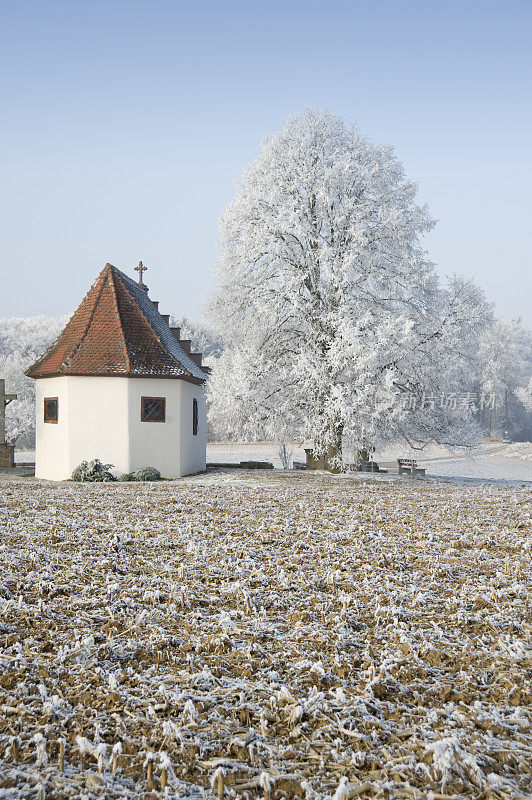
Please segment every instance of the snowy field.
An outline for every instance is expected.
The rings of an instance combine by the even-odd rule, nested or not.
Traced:
[[[427,470],[427,475],[434,477],[460,478],[491,482],[495,481],[520,483],[532,481],[532,462],[510,457],[506,458],[502,456],[494,457],[473,456],[456,459],[419,461]]]
[[[381,466],[397,471],[397,457],[416,459],[420,465],[427,468],[427,475],[499,481],[532,481],[532,443],[517,443],[510,445],[495,443],[482,446],[471,452],[462,450],[451,450],[441,447],[428,447],[421,452],[398,444],[376,454],[376,460]],[[232,443],[208,443],[207,460],[212,463],[235,462],[242,460],[251,460],[268,461],[278,468],[282,467],[277,446],[273,443],[236,444]],[[302,444],[293,443],[291,461],[305,461],[305,453]]]
[[[0,798],[154,798],[165,783],[167,797],[306,798],[521,798],[532,795],[531,490],[382,477],[245,471],[211,474],[163,484],[73,485],[0,477]]]
[[[517,482],[532,481],[532,443],[517,443],[506,445],[491,442],[470,452],[458,449],[452,450],[443,447],[429,446],[422,451],[411,449],[402,444],[393,445],[375,455],[379,465],[397,472],[397,458],[415,458],[419,464],[427,469],[427,475],[438,477],[474,479],[478,481]],[[257,443],[209,443],[207,447],[207,461],[211,463],[236,463],[247,460],[266,461],[273,463],[275,468],[282,468],[277,444],[270,442]],[[294,461],[304,462],[306,457],[302,443],[292,443],[291,447],[290,464]],[[31,451],[21,451],[16,453],[17,463],[35,461],[35,453]]]

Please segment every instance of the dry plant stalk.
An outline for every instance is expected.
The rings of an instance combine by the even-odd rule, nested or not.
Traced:
[[[122,752],[122,746],[120,742],[116,742],[112,749],[112,774],[116,773],[118,769],[120,756]]]
[[[211,779],[211,784],[212,788],[216,790],[218,800],[223,800],[226,771],[224,767],[221,764],[215,771]]]
[[[155,787],[153,779],[153,765],[154,755],[152,752],[148,752],[146,756],[145,762],[146,770],[146,783],[148,791],[152,791]]]

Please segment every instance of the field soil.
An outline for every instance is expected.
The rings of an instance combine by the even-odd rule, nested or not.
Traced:
[[[0,798],[78,798],[199,797],[324,798],[523,798],[532,796],[531,488],[486,486],[405,478],[271,472],[217,472],[180,481],[151,484],[56,484],[0,475]]]

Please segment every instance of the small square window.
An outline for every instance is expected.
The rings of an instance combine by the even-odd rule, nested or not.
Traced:
[[[196,400],[194,397],[193,402],[193,435],[197,435],[198,433],[199,411],[197,398]]]
[[[53,398],[44,398],[44,423],[58,423],[58,397]]]
[[[141,397],[141,421],[146,422],[165,422],[165,397]]]

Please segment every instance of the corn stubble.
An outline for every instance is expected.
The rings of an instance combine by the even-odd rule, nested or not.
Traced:
[[[530,490],[400,480],[317,475],[243,474],[220,474],[153,486],[107,486],[3,482],[0,487],[0,787],[12,798],[126,797],[157,796],[280,798],[434,798],[523,798],[532,795],[532,663]]]

